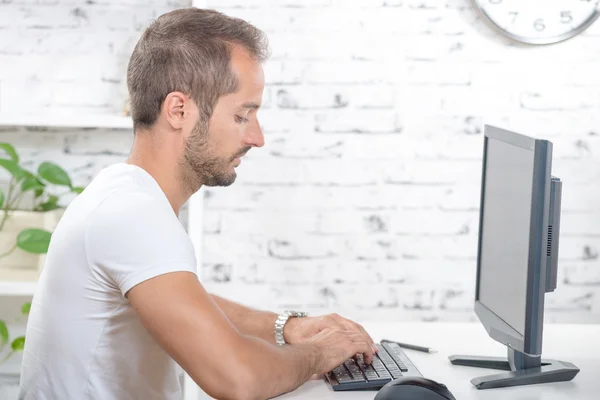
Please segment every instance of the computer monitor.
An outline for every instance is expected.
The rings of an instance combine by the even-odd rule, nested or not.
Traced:
[[[475,300],[474,311],[491,338],[506,345],[508,349],[508,358],[461,356],[457,355],[449,357],[452,364],[507,370],[511,372],[475,378],[471,382],[479,389],[571,380],[580,370],[572,364],[554,360],[541,360],[545,293],[555,290],[557,281],[557,266],[560,224],[560,205],[562,186],[560,179],[551,176],[552,152],[552,143],[495,127],[486,125],[484,129],[484,140]]]

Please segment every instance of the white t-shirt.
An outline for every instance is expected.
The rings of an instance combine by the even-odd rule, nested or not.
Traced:
[[[105,168],[67,208],[53,234],[46,260],[33,300],[27,327],[21,374],[19,399],[28,400],[123,400],[182,399],[179,367],[153,339],[144,327],[125,295],[133,286],[158,275],[176,271],[190,271],[196,274],[196,260],[193,245],[162,190],[152,176],[137,166],[122,163]]]

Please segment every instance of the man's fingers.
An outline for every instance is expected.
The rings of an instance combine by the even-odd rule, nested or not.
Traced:
[[[363,359],[365,364],[370,365],[372,361],[374,353],[372,348],[370,344],[366,342],[361,342],[360,349],[360,353],[363,354]]]
[[[370,345],[367,344],[369,343],[363,342],[364,346],[359,348],[365,349],[367,350],[357,350],[357,353],[352,356],[353,359],[358,362],[361,355],[363,360],[364,364],[369,365],[371,364],[374,356],[372,351],[370,349]],[[367,351],[369,352],[364,352]]]
[[[371,337],[361,325],[355,322],[346,319],[342,319],[340,322],[343,326],[345,330],[348,330],[360,333],[364,336],[366,341],[371,345],[375,352],[376,351],[377,351],[374,340]]]
[[[374,341],[370,335],[367,332],[362,325],[358,324],[355,323],[355,324],[360,331],[368,338],[369,342],[372,346],[375,352],[377,352],[378,351]]]
[[[357,333],[354,331],[350,334],[350,338],[356,347],[355,353],[363,354],[364,361],[366,364],[370,364],[373,358],[374,353],[374,349],[370,342],[365,341],[364,337],[361,333]]]
[[[361,325],[357,323],[342,317],[337,314],[329,314],[322,320],[329,328],[344,331],[352,337],[352,342],[361,343],[361,351],[356,353],[363,353],[365,363],[370,364],[373,358],[374,353],[378,351],[374,341],[371,337]]]

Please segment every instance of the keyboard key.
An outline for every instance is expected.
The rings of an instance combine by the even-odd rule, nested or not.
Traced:
[[[360,374],[362,373],[360,369],[357,365],[352,365],[347,367],[350,372],[354,375],[356,372],[356,374]]]
[[[389,345],[394,343],[383,342],[377,344],[379,352],[374,355],[372,363],[369,365],[364,364],[364,358],[361,354],[355,358],[351,358],[327,374],[327,378],[331,383],[334,391],[358,390],[369,389],[379,389],[392,380],[403,376],[403,371],[407,371],[407,364],[412,376],[415,372],[414,367],[402,349],[398,347]]]
[[[402,353],[402,350],[398,344],[394,343],[385,343],[384,348],[385,348],[390,351],[389,352],[392,358],[398,366],[402,372],[406,372],[409,370],[408,369],[401,359],[399,355],[400,354]]]
[[[375,380],[379,378],[376,372],[374,371],[368,371],[365,373],[366,379],[370,381]]]
[[[401,372],[399,371],[390,371],[390,373],[393,379],[399,378],[399,377],[403,376]]]
[[[352,382],[364,381],[364,379],[359,377],[341,376],[343,377],[338,378],[336,377],[339,383]]]
[[[393,364],[393,360],[392,359],[389,355],[385,354],[382,354],[380,357],[384,364],[388,365]]]
[[[347,370],[344,365],[341,365],[337,367],[331,372],[334,374],[347,374]]]
[[[372,367],[376,369],[380,367],[383,368],[383,364],[380,358],[377,356],[378,357],[374,357],[372,361]]]
[[[389,379],[391,379],[391,377],[390,373],[386,370],[387,371],[377,371],[378,374],[380,378]]]
[[[376,372],[373,368],[372,366],[364,364],[364,363],[361,359],[357,364],[368,381],[369,380],[373,380],[378,378],[378,376]]]
[[[360,360],[356,363],[363,372],[368,370],[373,368],[371,367],[373,366],[365,364],[363,360]]]
[[[361,380],[365,380],[365,377],[361,369],[354,359],[349,359],[343,364],[350,373],[353,378]]]
[[[339,382],[351,380],[354,378],[348,374],[334,374],[335,379],[339,381]]]
[[[333,376],[340,382],[344,381],[342,380],[352,379],[352,377],[344,365],[343,365],[336,367],[332,372]]]
[[[381,368],[385,369],[384,362],[384,360],[380,357],[375,357],[373,360],[372,364],[375,369]]]

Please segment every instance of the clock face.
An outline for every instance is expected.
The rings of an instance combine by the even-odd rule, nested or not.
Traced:
[[[510,38],[526,43],[539,44],[545,44],[557,42],[571,38],[584,30],[596,20],[600,14],[599,6],[600,0],[474,0],[475,4],[494,27]]]

